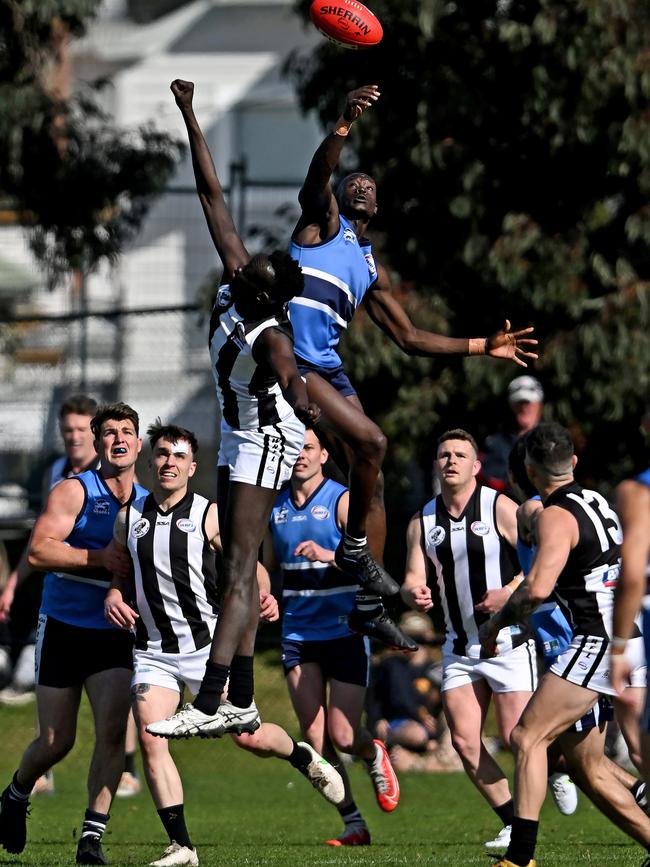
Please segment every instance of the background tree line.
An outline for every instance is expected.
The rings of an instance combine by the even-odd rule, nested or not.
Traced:
[[[380,256],[397,273],[407,307],[417,323],[460,336],[492,334],[508,316],[516,327],[534,324],[541,343],[541,358],[529,371],[543,382],[552,416],[572,429],[580,450],[582,478],[610,487],[636,466],[647,466],[648,456],[638,425],[647,403],[650,365],[650,51],[650,5],[634,0],[521,0],[478,0],[463,4],[438,0],[373,0],[371,7],[384,26],[384,42],[370,51],[347,51],[324,41],[314,55],[294,55],[289,67],[304,107],[316,109],[327,125],[339,115],[346,92],[361,84],[378,83],[382,99],[356,126],[352,141],[357,165],[377,178],[379,211],[372,236]],[[356,323],[345,338],[345,358],[368,410],[390,437],[389,489],[414,488],[413,455],[426,472],[434,434],[460,424],[482,437],[507,421],[506,384],[523,369],[476,359],[427,361],[406,358],[367,320]],[[309,1],[295,4],[306,19]]]

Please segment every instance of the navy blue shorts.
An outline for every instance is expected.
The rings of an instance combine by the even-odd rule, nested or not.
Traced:
[[[349,379],[343,367],[329,368],[318,367],[305,360],[296,357],[296,361],[299,372],[303,375],[313,372],[317,373],[338,391],[343,397],[357,394]]]
[[[285,675],[299,664],[314,663],[319,665],[325,680],[335,680],[367,687],[369,675],[369,642],[364,636],[356,634],[341,638],[317,641],[300,641],[288,639],[282,639],[282,662]]]
[[[598,700],[590,710],[567,730],[569,732],[584,732],[601,725],[601,724],[612,721],[614,717],[614,708],[611,700],[608,696],[600,695]]]

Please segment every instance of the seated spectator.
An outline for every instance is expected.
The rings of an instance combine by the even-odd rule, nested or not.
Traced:
[[[460,769],[460,764],[452,747],[442,708],[440,688],[441,681],[440,641],[435,635],[428,615],[415,612],[406,612],[399,621],[400,630],[419,643],[418,651],[406,655],[401,652],[389,651],[381,655],[372,666],[367,705],[368,723],[375,736],[385,741],[390,750],[393,761],[400,770],[410,770],[436,772]]]

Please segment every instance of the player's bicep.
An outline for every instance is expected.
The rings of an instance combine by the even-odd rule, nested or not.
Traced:
[[[574,537],[577,532],[577,525],[572,515],[565,510],[551,507],[541,513],[537,522],[537,547],[536,556],[527,579],[527,582],[531,596],[542,601],[548,597],[553,590],[556,582],[567,563],[574,541]]]
[[[427,570],[426,555],[423,547],[420,515],[416,514],[411,520],[408,526],[407,533],[407,554],[405,576],[403,587],[408,590],[414,589],[416,587],[425,585],[427,581]]]
[[[127,540],[126,523],[127,507],[123,507],[118,513],[115,520],[113,528],[113,539],[116,545],[126,550]]]
[[[516,547],[517,539],[517,504],[507,496],[499,495],[496,501],[496,513],[498,530],[503,537],[514,547]]]
[[[347,526],[349,502],[349,492],[345,491],[338,500],[336,519],[338,529],[344,534]]]
[[[218,515],[218,511],[216,503],[211,503],[208,509],[205,521],[205,534],[213,551],[221,553],[222,549],[222,543],[221,539]]]
[[[44,511],[37,519],[33,529],[30,547],[43,542],[48,539],[63,541],[69,536],[83,507],[84,499],[84,488],[77,480],[63,480],[50,491]]]

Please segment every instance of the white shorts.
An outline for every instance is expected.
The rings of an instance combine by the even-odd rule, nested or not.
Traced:
[[[218,459],[218,466],[228,466],[230,481],[243,482],[260,487],[279,490],[289,481],[295,463],[304,444],[305,426],[293,415],[278,424],[254,430],[222,430]]]
[[[501,655],[487,659],[473,658],[450,654],[444,654],[442,663],[443,667],[442,691],[448,690],[467,685],[480,680],[486,680],[493,693],[522,692],[533,692],[537,685],[537,660],[534,640],[531,639],[521,645]]]
[[[210,643],[203,648],[187,653],[162,653],[158,651],[134,650],[134,671],[131,684],[132,689],[139,684],[148,684],[167,688],[178,692],[182,696],[185,685],[192,695],[196,695],[201,685],[210,651]]]
[[[576,635],[565,652],[561,654],[551,666],[550,671],[568,681],[601,694],[617,695],[609,679],[609,642],[606,638],[586,635]],[[625,655],[631,665],[630,687],[646,687],[646,671],[643,638],[639,636],[629,641],[626,647]]]

